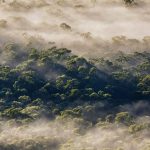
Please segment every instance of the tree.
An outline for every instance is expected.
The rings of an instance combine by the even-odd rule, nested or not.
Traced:
[[[139,94],[140,93],[145,96],[149,97],[150,95],[150,75],[147,75],[143,78],[142,79],[137,86],[138,86],[139,90]]]
[[[130,4],[134,3],[134,0],[122,0],[124,1],[126,5],[130,5]]]
[[[69,97],[70,96],[71,97],[75,97],[75,98],[79,96],[80,92],[78,89],[71,89]]]
[[[115,118],[115,122],[118,123],[123,123],[121,124],[129,125],[133,123],[133,117],[127,112],[121,112],[117,114]]]

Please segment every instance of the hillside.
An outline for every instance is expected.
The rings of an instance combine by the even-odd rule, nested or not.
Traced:
[[[0,143],[0,149],[5,150],[65,150],[87,149],[94,150],[105,149],[114,150],[128,150],[132,148],[143,150],[149,150],[149,133],[150,125],[149,118],[150,112],[149,108],[150,86],[150,53],[145,51],[141,53],[138,52],[128,55],[121,52],[109,59],[99,58],[92,58],[88,59],[75,55],[69,50],[65,48],[59,49],[55,47],[42,50],[26,47],[22,52],[20,46],[16,44],[7,44],[1,51],[1,55],[3,59],[0,66],[0,111],[1,121],[0,130],[1,134]],[[93,140],[97,138],[100,139],[95,142]],[[142,143],[139,145],[139,139]],[[116,145],[113,141],[117,141]]]
[[[64,111],[68,109],[73,109],[77,107],[82,108],[85,104],[94,105],[99,102],[105,104],[103,109],[106,109],[112,113],[114,107],[143,100],[149,101],[150,93],[150,53],[146,52],[141,53],[137,52],[133,54],[128,55],[120,53],[111,59],[108,60],[103,58],[94,59],[92,58],[88,60],[82,57],[72,54],[70,50],[64,48],[58,49],[54,47],[44,50],[39,50],[32,48],[25,51],[19,52],[16,44],[7,44],[1,52],[3,58],[0,68],[0,85],[1,112],[1,116],[5,118],[26,119],[36,119],[43,115],[50,118],[62,113]],[[72,115],[82,115],[75,112],[72,112]]]

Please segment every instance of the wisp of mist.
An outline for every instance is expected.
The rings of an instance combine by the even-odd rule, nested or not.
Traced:
[[[7,42],[33,43],[36,41],[41,41],[41,43],[45,43],[44,45],[61,47],[65,47],[72,50],[76,54],[84,56],[105,56],[109,55],[113,52],[123,51],[129,53],[136,51],[149,51],[150,45],[150,33],[149,29],[150,23],[150,9],[149,11],[150,3],[148,0],[135,0],[136,4],[130,7],[126,6],[122,0],[26,0],[28,1],[20,0],[6,0],[0,3],[0,28],[1,36],[0,41],[1,45]],[[41,48],[38,44],[34,44]]]

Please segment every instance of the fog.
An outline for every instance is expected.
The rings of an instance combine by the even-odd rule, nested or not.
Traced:
[[[39,120],[33,123],[22,126],[18,126],[10,122],[2,122],[1,127],[0,145],[1,149],[30,150],[38,149],[40,150],[44,149],[45,150],[78,150],[76,149],[83,150],[149,150],[150,134],[147,129],[144,129],[135,133],[130,133],[130,129],[126,126],[120,125],[113,123],[104,123],[98,122],[95,126],[91,126],[87,123],[86,128],[81,119],[69,119],[65,120],[57,119],[54,121]],[[143,117],[136,120],[137,124],[143,124],[148,121],[149,121],[149,117]]]
[[[150,117],[146,115],[146,111],[149,105],[149,103],[142,101],[128,105],[121,106],[121,111],[127,111],[133,115],[132,123],[129,126],[123,123],[119,123],[115,121],[110,121],[103,119],[99,118],[95,124],[89,121],[85,121],[84,119],[80,118],[74,118],[68,116],[62,117],[64,116],[58,116],[54,119],[50,120],[43,118],[33,121],[29,123],[26,119],[21,122],[13,120],[6,120],[0,121],[0,149],[5,150],[66,150],[149,150],[150,146],[150,131],[149,133],[150,125]],[[139,117],[138,112],[143,109],[143,113]]]
[[[150,39],[150,33],[149,29],[150,23],[150,9],[149,11],[150,3],[148,0],[136,0],[135,3],[130,6],[126,6],[122,0],[55,0],[6,0],[0,3],[0,41],[1,45],[7,42],[11,42],[32,43],[36,41],[41,41],[42,44],[50,46],[65,47],[72,50],[75,53],[79,55],[89,56],[91,53],[93,56],[102,55],[106,56],[110,53],[115,52],[122,51],[130,53],[134,51],[149,51],[150,45],[149,43]]]

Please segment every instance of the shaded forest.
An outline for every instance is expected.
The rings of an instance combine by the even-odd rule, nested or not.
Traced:
[[[19,45],[13,44],[7,44],[2,51],[1,49],[1,54],[4,59],[1,63],[0,70],[0,79],[1,117],[5,118],[26,119],[35,119],[43,115],[50,117],[55,117],[55,115],[61,114],[68,109],[72,109],[77,108],[77,110],[68,112],[71,115],[79,116],[82,115],[82,107],[85,104],[93,105],[96,103],[103,103],[105,107],[100,109],[108,110],[108,112],[117,111],[115,108],[119,106],[143,100],[149,101],[150,93],[150,53],[145,51],[141,53],[137,52],[127,55],[121,52],[109,59],[99,58],[93,59],[95,58],[88,59],[72,54],[71,51],[65,48],[58,49],[55,47],[49,48],[51,49],[40,50],[32,48],[18,53]]]
[[[65,48],[59,48],[54,47],[42,50],[26,47],[22,52],[19,44],[6,44],[1,50],[2,59],[0,67],[0,130],[1,134],[0,141],[0,149],[5,150],[66,150],[74,150],[78,149],[91,150],[128,150],[132,149],[149,150],[149,133],[150,125],[149,118],[150,112],[149,108],[150,86],[150,52],[137,52],[130,54],[124,54],[122,51],[108,59],[102,57],[98,58],[86,58],[75,55],[69,50]]]

